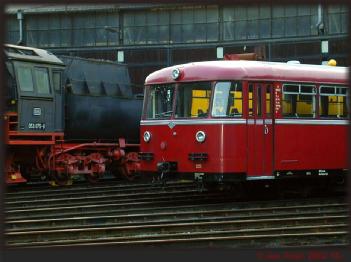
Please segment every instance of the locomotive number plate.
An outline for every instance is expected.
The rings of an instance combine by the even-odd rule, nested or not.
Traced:
[[[45,130],[46,126],[45,123],[28,123],[28,128],[34,130]]]

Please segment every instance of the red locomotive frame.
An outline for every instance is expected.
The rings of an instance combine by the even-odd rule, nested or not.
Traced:
[[[11,112],[5,113],[5,143],[7,146],[7,150],[5,166],[7,184],[15,184],[29,182],[24,178],[17,162],[28,162],[32,168],[46,176],[50,174],[49,180],[54,184],[63,185],[71,184],[71,177],[78,175],[85,175],[90,182],[96,182],[104,173],[106,169],[106,165],[114,161],[118,164],[120,173],[126,177],[131,179],[133,173],[137,172],[139,168],[139,162],[136,151],[137,151],[139,144],[126,144],[125,139],[119,139],[119,143],[100,143],[96,142],[79,144],[77,143],[69,143],[64,140],[64,133],[60,132],[26,132],[16,131],[17,119],[17,113]],[[133,152],[129,152],[131,148]]]
[[[144,107],[141,124],[141,140],[140,155],[142,172],[147,173],[155,172],[177,174],[194,179],[203,179],[217,182],[271,179],[287,177],[315,177],[345,174],[348,167],[347,160],[348,151],[347,146],[348,115],[324,118],[320,113],[322,87],[343,87],[344,97],[348,97],[348,68],[312,65],[275,63],[252,61],[213,61],[186,64],[167,68],[157,71],[148,76],[145,83],[146,88],[145,93]],[[215,117],[210,114],[204,117],[190,118],[177,118],[174,113],[160,119],[147,118],[151,88],[164,85],[173,85],[175,90],[172,112],[176,111],[176,101],[180,86],[187,83],[201,83],[207,81],[211,83],[213,95],[215,83],[237,81],[242,85],[242,117]],[[298,86],[312,86],[316,111],[312,117],[285,117],[282,112],[283,92],[288,84]],[[206,134],[205,142],[197,142],[195,137],[200,130]],[[214,98],[212,94],[209,109],[211,113]],[[249,103],[249,91],[253,95],[251,107]],[[260,100],[260,114],[256,112]],[[249,113],[249,107],[255,110]],[[344,107],[348,106],[344,99]]]

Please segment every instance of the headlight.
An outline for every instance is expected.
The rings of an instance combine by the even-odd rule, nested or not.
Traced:
[[[206,137],[206,136],[205,132],[201,131],[198,131],[195,136],[197,142],[201,143],[205,141]]]
[[[172,74],[172,78],[173,80],[177,80],[180,76],[180,71],[177,67],[176,69],[173,69]]]
[[[145,131],[143,135],[143,138],[145,142],[149,142],[151,139],[151,133],[149,131]]]

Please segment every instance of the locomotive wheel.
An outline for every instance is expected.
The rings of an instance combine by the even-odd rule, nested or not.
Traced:
[[[71,185],[72,183],[71,177],[69,176],[67,172],[58,171],[54,171],[52,174],[52,177],[54,181],[57,185],[62,186]]]
[[[86,177],[86,179],[90,182],[88,183],[95,184],[100,180],[100,175],[98,173],[94,172],[95,173],[88,174],[84,177]]]

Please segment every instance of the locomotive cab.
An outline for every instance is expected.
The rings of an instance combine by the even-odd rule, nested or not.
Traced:
[[[7,145],[6,162],[6,181],[10,184],[27,181],[33,172],[40,179],[44,169],[42,163],[43,156],[48,154],[50,150],[49,146],[55,144],[56,140],[63,138],[63,99],[62,76],[64,65],[57,57],[45,50],[27,47],[11,45],[4,45],[5,59],[5,74],[6,80],[5,97],[6,97],[4,118],[5,122],[5,144]]]
[[[62,88],[62,73],[65,65],[55,56],[45,50],[11,45],[5,45],[4,49],[6,57],[6,71],[8,91],[7,98],[7,112],[9,120],[11,123],[9,131],[29,133],[52,132],[63,132],[63,118],[62,105],[63,101]]]

